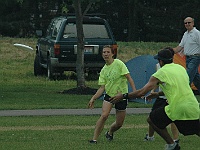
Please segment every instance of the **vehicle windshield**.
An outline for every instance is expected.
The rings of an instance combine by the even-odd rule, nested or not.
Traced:
[[[109,38],[105,25],[93,24],[83,24],[84,38],[102,38],[106,39]],[[72,23],[68,23],[65,27],[64,34],[63,33],[63,38],[76,38],[77,36],[76,28],[76,24]]]

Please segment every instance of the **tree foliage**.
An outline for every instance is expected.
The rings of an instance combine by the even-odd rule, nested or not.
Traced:
[[[81,0],[81,6],[83,15],[85,10],[89,13],[96,13],[105,14],[101,16],[108,20],[113,30],[115,36],[118,41],[179,41],[182,35],[185,30],[183,23],[183,19],[188,16],[195,17],[195,24],[198,30],[200,23],[200,18],[199,20],[200,9],[198,8],[200,4],[200,0],[193,0],[192,2],[189,0],[158,0],[130,0],[126,1],[116,0],[108,0],[104,1],[98,0]],[[0,34],[4,36],[13,36],[24,37],[35,36],[35,32],[37,29],[41,29],[45,32],[49,22],[54,17],[59,15],[63,13],[75,13],[73,5],[73,0],[5,0],[0,2]],[[90,9],[87,9],[88,5]]]

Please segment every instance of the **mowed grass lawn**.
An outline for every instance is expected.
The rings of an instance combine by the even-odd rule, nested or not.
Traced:
[[[92,145],[88,143],[88,140],[92,138],[95,124],[100,115],[90,116],[48,116],[6,117],[0,117],[0,149],[3,150],[77,150],[81,149],[85,150],[102,149],[111,149],[120,150],[125,149],[130,150],[134,149],[141,150],[146,150],[163,149],[165,142],[155,133],[156,139],[154,142],[144,142],[143,139],[148,129],[146,121],[148,114],[141,115],[127,115],[124,126],[115,135],[115,139],[111,142],[106,141],[104,134],[108,129],[110,124],[115,120],[115,116],[111,115],[106,123],[105,128],[99,138],[97,145]],[[33,64],[35,55],[35,51],[29,51],[12,46],[15,43],[19,43],[28,45],[34,48],[36,44],[37,39],[23,39],[2,37],[0,40],[0,60],[0,110],[15,109],[40,109],[87,108],[87,104],[92,95],[73,95],[61,94],[58,92],[76,87],[76,81],[70,78],[70,72],[66,72],[67,79],[63,80],[50,81],[45,77],[35,77],[33,74]],[[178,43],[156,43],[150,42],[146,43],[142,42],[138,43],[139,42],[118,42],[119,48],[118,58],[125,62],[137,56],[149,54],[154,55],[160,49],[167,46],[175,47]],[[185,137],[180,134],[180,144],[183,150],[199,150],[199,139],[195,136],[189,136]],[[151,104],[146,104],[130,102],[128,107],[151,107]],[[98,88],[97,81],[86,81],[86,85],[92,88]],[[95,103],[95,107],[101,107],[102,101],[98,99]],[[200,102],[199,95],[197,97]]]
[[[95,122],[99,117],[98,115],[92,116],[52,116],[18,117],[0,117],[0,149],[3,150],[81,150],[103,150],[101,149],[109,150],[121,150],[125,149],[130,150],[163,150],[165,143],[155,132],[155,141],[151,142],[147,142],[143,141],[145,135],[148,130],[148,126],[146,122],[147,114],[143,115],[127,115],[124,125],[120,130],[114,134],[114,140],[110,142],[106,140],[104,134],[108,129],[110,125],[115,119],[115,115],[110,115],[100,136],[97,144],[91,144],[87,142],[92,138],[94,129]],[[180,144],[183,150],[199,150],[199,138],[196,136],[189,136],[185,137],[182,135],[180,135]]]

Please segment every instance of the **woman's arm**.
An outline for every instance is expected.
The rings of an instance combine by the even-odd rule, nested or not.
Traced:
[[[130,84],[131,87],[133,91],[136,91],[136,88],[133,80],[131,76],[130,77],[130,73],[126,74],[125,76]]]
[[[94,95],[93,95],[88,104],[88,108],[93,109],[94,107],[94,101],[102,95],[105,89],[105,85],[104,85],[100,86],[100,87]]]

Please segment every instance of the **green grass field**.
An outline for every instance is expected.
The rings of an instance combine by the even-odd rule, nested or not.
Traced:
[[[160,150],[164,149],[165,142],[155,132],[155,141],[151,142],[147,142],[143,141],[145,135],[148,130],[148,126],[146,122],[147,115],[127,115],[124,125],[119,131],[114,134],[114,140],[110,142],[106,140],[104,134],[108,129],[110,125],[115,119],[115,115],[110,115],[100,136],[97,144],[89,144],[88,140],[92,139],[94,128],[95,123],[99,116],[95,115],[93,116],[52,116],[19,117],[0,117],[0,149],[3,150],[69,150],[91,150],[95,149],[99,150],[103,149],[108,150],[120,150],[124,149],[131,150],[133,149],[142,150],[150,149],[148,150]],[[199,150],[199,138],[196,136],[189,136],[185,137],[182,135],[180,135],[180,145],[182,150]]]
[[[0,117],[0,149],[5,150],[75,150],[111,149],[120,150],[125,149],[130,150],[134,149],[141,150],[146,150],[163,149],[165,142],[155,133],[156,139],[154,142],[144,142],[143,139],[148,129],[147,123],[146,121],[147,115],[127,115],[124,125],[115,135],[115,138],[113,142],[106,141],[104,134],[108,129],[110,124],[114,121],[115,117],[114,114],[110,116],[106,123],[105,128],[99,138],[97,145],[92,145],[87,142],[93,135],[94,126],[99,116],[95,115],[93,116],[41,116],[13,117]],[[36,44],[37,39],[26,39],[1,37],[0,42],[0,95],[0,110],[15,109],[28,109],[63,108],[86,108],[91,95],[73,95],[61,94],[58,92],[76,87],[76,81],[69,79],[64,80],[50,81],[45,77],[35,77],[33,74],[33,65],[35,54],[35,52],[17,48],[12,45],[18,43],[28,45],[34,48]],[[125,62],[137,56],[148,54],[155,55],[159,49],[168,46],[176,47],[177,43],[156,43],[150,42],[146,43],[130,42],[118,42],[119,47],[118,58]],[[183,150],[199,150],[199,138],[192,136],[184,137],[180,134],[180,144]],[[150,107],[153,105],[130,102],[128,107]],[[86,81],[86,85],[92,88],[98,88],[97,81]],[[102,101],[98,99],[95,103],[95,107],[101,107]],[[197,97],[200,102],[200,97],[197,96]]]
[[[2,37],[0,40],[0,69],[1,67],[0,76],[0,110],[7,109],[31,109],[54,108],[86,108],[91,95],[71,95],[61,94],[58,92],[65,90],[77,87],[76,86],[76,81],[68,79],[64,80],[50,81],[45,77],[35,77],[33,74],[33,64],[35,55],[35,51],[28,51],[14,46],[13,44],[18,43],[28,45],[34,48],[38,39],[30,39],[12,38]],[[126,43],[122,42],[118,42],[119,47],[118,52],[118,58],[125,62],[131,59],[140,55],[144,55],[148,54],[152,55],[156,54],[158,50],[164,47],[169,46],[174,46],[178,43],[158,43],[146,42],[148,43],[140,42],[128,42]],[[93,88],[98,88],[97,81],[86,81],[86,86]],[[129,103],[129,107],[151,107],[151,105],[146,105],[138,103]],[[101,101],[96,101],[95,107],[101,107]]]

